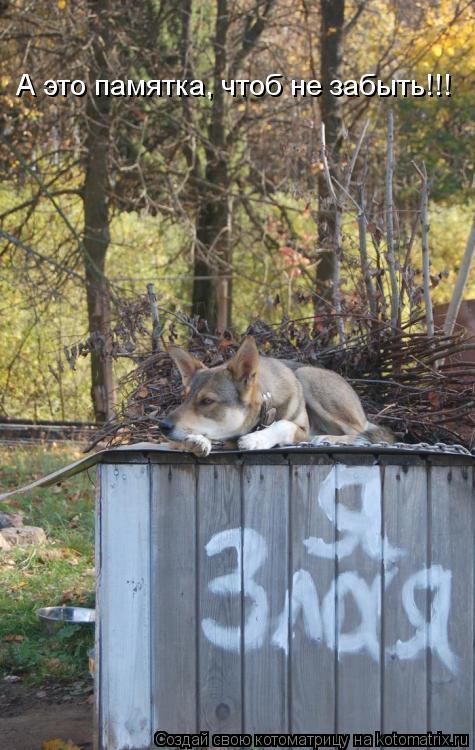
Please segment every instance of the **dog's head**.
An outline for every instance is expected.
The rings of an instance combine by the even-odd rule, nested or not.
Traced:
[[[185,401],[165,418],[160,421],[160,429],[165,436],[172,440],[181,441],[189,434],[199,434],[215,440],[224,440],[234,438],[244,434],[255,425],[262,399],[258,384],[259,355],[254,339],[250,337],[246,337],[235,355],[225,364],[209,368],[185,351],[177,347],[171,346],[168,351],[178,368],[185,388]]]

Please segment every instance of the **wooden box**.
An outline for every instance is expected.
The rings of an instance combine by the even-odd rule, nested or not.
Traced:
[[[152,747],[154,731],[177,733],[208,731],[212,733],[259,732],[308,733],[441,732],[473,733],[474,459],[469,457],[394,450],[302,448],[245,453],[222,452],[201,460],[179,453],[140,445],[134,450],[107,451],[100,456],[97,502],[97,622],[96,629],[98,746],[100,750],[135,750]]]

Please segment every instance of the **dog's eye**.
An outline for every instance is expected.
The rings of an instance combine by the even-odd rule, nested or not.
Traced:
[[[214,403],[214,399],[210,398],[204,398],[200,400],[200,405],[204,406],[208,406]]]

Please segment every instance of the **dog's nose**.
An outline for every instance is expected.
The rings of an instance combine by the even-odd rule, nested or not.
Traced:
[[[174,426],[174,424],[171,419],[167,418],[163,418],[158,421],[159,427],[161,431],[164,435],[168,434],[173,430]]]

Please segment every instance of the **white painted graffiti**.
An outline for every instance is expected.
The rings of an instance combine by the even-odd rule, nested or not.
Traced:
[[[318,502],[330,522],[341,532],[346,532],[342,539],[328,543],[319,538],[311,537],[303,541],[309,553],[318,557],[342,559],[352,554],[359,544],[370,558],[376,560],[384,559],[387,566],[395,563],[405,552],[391,546],[385,535],[381,545],[381,489],[379,467],[355,467],[339,466],[337,471],[333,467],[321,485],[318,496]],[[352,511],[341,502],[334,503],[335,491],[354,485],[361,486],[362,510]]]
[[[267,629],[268,613],[268,606],[267,595],[263,588],[252,579],[267,557],[267,545],[265,539],[253,529],[242,529],[237,528],[223,531],[212,537],[205,548],[208,556],[216,554],[229,547],[233,547],[237,553],[237,566],[233,573],[216,578],[209,583],[209,587],[212,592],[223,595],[240,593],[242,584],[244,595],[249,597],[253,602],[252,609],[249,613],[246,628],[246,647],[250,649],[259,648],[263,644]],[[204,619],[202,623],[203,630],[208,639],[214,644],[223,648],[236,651],[240,649],[241,631],[240,626],[234,627],[225,627],[210,619]],[[244,565],[241,567],[241,534],[245,557]],[[241,568],[243,572],[243,578],[241,582]]]
[[[244,594],[252,603],[248,610],[242,633],[240,625],[226,627],[210,617],[202,620],[202,629],[207,639],[216,646],[225,650],[239,652],[243,640],[245,649],[250,651],[261,648],[268,636],[273,646],[288,653],[289,617],[292,637],[298,618],[302,617],[304,632],[309,639],[338,652],[339,657],[345,654],[367,653],[377,663],[380,658],[379,625],[381,617],[381,596],[383,581],[379,572],[370,584],[355,571],[344,571],[337,576],[321,601],[314,580],[308,571],[300,569],[293,573],[290,596],[286,590],[282,611],[275,622],[270,622],[268,597],[264,588],[254,578],[269,556],[267,543],[263,536],[251,528],[235,528],[222,531],[214,535],[204,549],[210,558],[230,548],[236,551],[236,566],[231,573],[215,578],[209,582],[209,590],[219,596]],[[328,519],[342,535],[338,540],[327,542],[320,538],[310,537],[302,541],[309,555],[325,559],[349,557],[359,545],[368,558],[384,564],[384,590],[388,588],[398,573],[397,562],[406,552],[390,545],[388,538],[381,535],[381,487],[378,467],[339,467],[337,472],[333,467],[320,487],[317,501]],[[415,658],[427,648],[454,674],[459,670],[459,660],[450,647],[448,635],[452,573],[436,563],[414,573],[401,586],[401,604],[414,633],[409,640],[397,642],[386,649],[388,655],[403,660]],[[361,487],[361,510],[350,510],[342,501],[334,502],[335,490],[356,484]],[[360,616],[360,623],[348,633],[343,630],[346,602],[351,596]],[[419,588],[432,594],[429,617],[416,604],[415,593]]]

